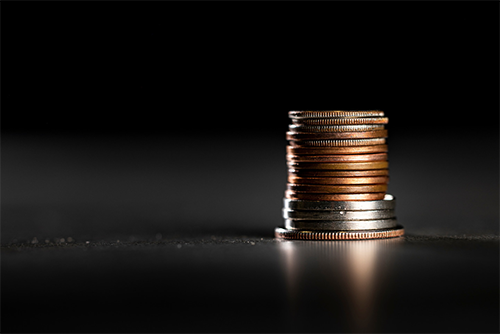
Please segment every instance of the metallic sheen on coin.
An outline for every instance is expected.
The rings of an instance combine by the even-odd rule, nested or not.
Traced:
[[[323,133],[324,132],[348,132],[363,131],[367,131],[384,130],[384,124],[376,124],[354,125],[325,125],[317,126],[311,125],[293,124],[289,126],[289,130],[297,132],[310,132],[314,133],[319,132]]]
[[[363,193],[359,194],[355,193],[343,194],[337,193],[333,194],[329,193],[299,193],[289,190],[285,190],[285,198],[290,199],[297,200],[320,201],[365,201],[380,200],[384,198],[386,192],[374,193]]]
[[[286,146],[287,154],[292,155],[328,155],[343,154],[345,155],[358,154],[381,153],[389,151],[387,145],[377,145],[363,146],[341,147],[297,147],[288,145],[290,146]]]
[[[371,138],[369,139],[336,139],[314,140],[295,140],[290,142],[290,145],[294,147],[341,147],[360,146],[377,145],[381,145],[386,143],[386,138]]]
[[[348,184],[388,184],[389,178],[385,176],[371,177],[326,177],[322,178],[310,177],[299,177],[289,174],[288,178],[288,182],[292,184],[318,184],[323,185]]]
[[[304,169],[327,170],[359,170],[382,169],[387,169],[390,164],[386,161],[378,161],[376,162],[368,162],[336,163],[322,163],[300,162],[287,162],[289,168],[296,169]]]
[[[388,117],[359,117],[355,118],[351,117],[352,118],[312,118],[292,119],[294,124],[317,125],[348,125],[369,124],[388,124]]]
[[[360,211],[344,211],[340,210],[334,211],[324,211],[312,210],[308,211],[300,210],[291,210],[283,209],[283,218],[287,219],[298,220],[329,220],[336,221],[359,220],[365,220],[382,219],[395,218],[395,214],[394,210],[382,210]]]
[[[397,227],[397,222],[395,218],[393,219],[362,220],[339,221],[327,220],[297,220],[285,219],[285,228],[293,230],[320,230],[324,231],[331,230],[371,230]]]
[[[381,161],[385,161],[388,157],[387,153],[375,153],[373,154],[367,154],[335,155],[294,155],[288,154],[286,157],[287,161],[294,162],[358,162]]]
[[[384,116],[384,111],[353,111],[335,110],[330,111],[289,111],[289,117],[293,119],[310,118],[327,118],[348,117],[380,117]]]
[[[396,226],[395,228],[374,230],[356,231],[353,230],[349,231],[301,231],[284,229],[279,227],[275,229],[275,237],[279,239],[290,240],[359,240],[376,239],[400,237],[404,235],[404,229],[400,226]]]
[[[298,132],[290,131],[286,133],[286,139],[294,141],[299,140],[315,140],[338,139],[353,139],[376,138],[387,138],[387,130],[377,130],[375,131],[349,132],[323,132],[319,133],[303,132]]]
[[[287,184],[287,189],[294,192],[313,193],[343,193],[347,194],[352,193],[362,193],[385,192],[387,189],[387,184],[378,184],[360,185],[356,184],[352,185],[319,185],[297,184]]]
[[[366,201],[316,201],[298,200],[284,199],[284,209],[293,210],[308,210],[331,211],[359,211],[382,210],[395,210],[396,201],[395,197],[390,194],[386,194],[382,200]]]
[[[290,168],[288,171],[288,175],[296,177],[361,177],[384,176],[388,176],[388,169],[359,170],[315,170],[299,169]]]

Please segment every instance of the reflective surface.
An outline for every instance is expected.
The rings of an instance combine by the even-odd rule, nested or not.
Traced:
[[[279,241],[272,238],[275,227],[284,225],[281,215],[283,193],[286,181],[283,138],[241,139],[213,139],[205,145],[199,145],[199,140],[163,138],[52,138],[4,136],[2,140],[2,332],[9,332],[448,332],[497,332],[499,321],[498,160],[485,151],[480,161],[462,160],[460,168],[455,168],[452,157],[457,153],[446,139],[436,139],[422,151],[421,143],[403,139],[391,141],[391,175],[390,192],[397,197],[396,216],[407,232],[403,239],[341,242]],[[487,138],[474,137],[473,149],[490,147]],[[199,161],[211,161],[200,166]]]

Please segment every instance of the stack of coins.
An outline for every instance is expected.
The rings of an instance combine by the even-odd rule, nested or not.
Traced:
[[[387,133],[385,126],[389,121],[382,111],[290,111],[289,115],[293,122],[286,138],[291,142],[287,147],[288,181],[284,202],[283,216],[285,220],[285,229],[277,228],[275,232],[276,237],[290,239],[364,239],[394,237],[402,235],[404,231],[396,222],[394,209],[395,201],[393,196],[386,194],[389,179],[386,141]]]

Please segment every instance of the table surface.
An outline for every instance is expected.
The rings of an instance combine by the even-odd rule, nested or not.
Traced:
[[[31,136],[7,136],[2,139],[2,332],[499,332],[498,156],[485,154],[479,155],[483,161],[453,160],[455,153],[445,139],[435,138],[431,149],[421,150],[421,144],[407,138],[390,145],[391,181],[388,192],[396,195],[398,222],[406,228],[406,237],[396,239],[334,242],[282,241],[273,238],[273,229],[283,224],[280,214],[286,179],[283,138],[272,137],[254,141],[216,138],[203,145],[185,139],[172,146],[172,138],[40,138]]]

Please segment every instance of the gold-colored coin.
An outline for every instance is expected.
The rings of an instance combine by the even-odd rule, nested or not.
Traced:
[[[287,162],[288,167],[292,169],[304,169],[327,170],[359,170],[382,169],[387,169],[389,165],[388,161],[376,161],[374,162],[355,162],[333,163],[323,163],[301,162]]]
[[[381,184],[359,185],[315,185],[293,184],[287,184],[287,189],[296,193],[339,193],[343,194],[356,193],[370,193],[385,192],[387,189],[387,184]]]
[[[299,132],[295,132],[291,131],[287,132],[286,137],[287,140],[295,141],[306,140],[315,140],[338,139],[353,139],[376,138],[387,138],[387,130],[378,130],[376,131],[370,131],[348,132],[335,132],[319,133]]]
[[[404,235],[404,229],[400,226],[396,226],[396,228],[384,229],[368,231],[316,231],[294,230],[290,230],[282,228],[275,228],[275,237],[279,239],[292,240],[360,240],[373,239],[392,238],[399,237]]]
[[[388,150],[387,145],[356,146],[350,147],[297,147],[288,145],[286,149],[287,149],[287,154],[294,155],[323,155],[346,154],[359,154],[376,153],[387,152]]]
[[[290,155],[290,154],[286,156],[287,161],[294,162],[358,162],[381,161],[385,161],[388,157],[386,153],[376,153],[374,154],[368,154],[346,155]]]
[[[390,179],[386,176],[362,177],[301,177],[289,174],[288,178],[288,182],[292,184],[355,184],[387,184]]]

